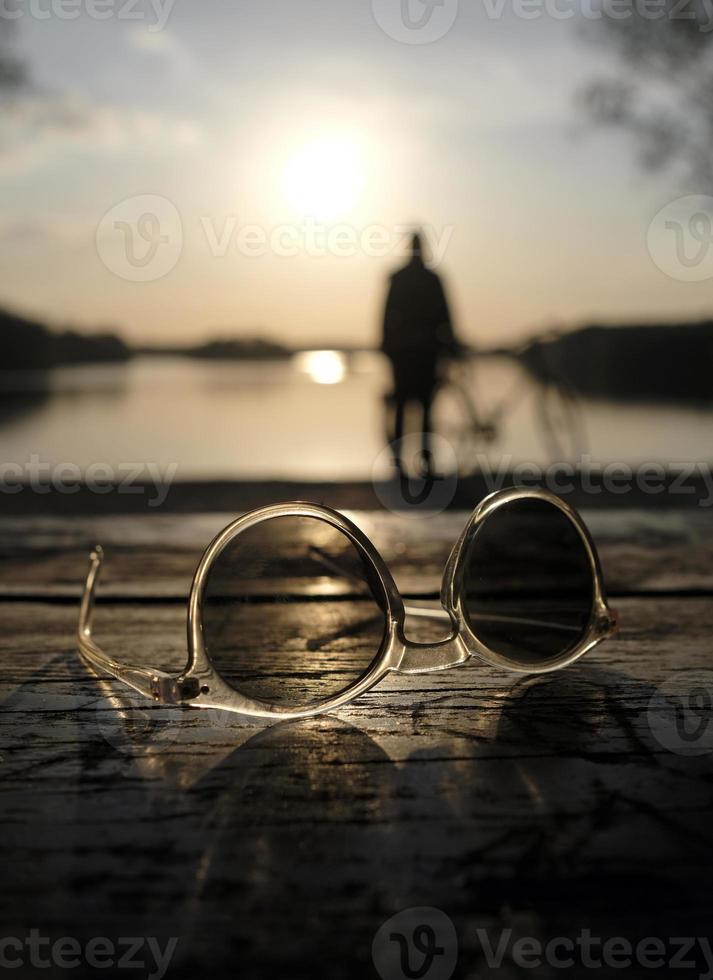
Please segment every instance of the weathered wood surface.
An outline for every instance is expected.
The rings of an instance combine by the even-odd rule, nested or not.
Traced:
[[[542,678],[519,679],[480,664],[418,677],[393,676],[338,716],[263,728],[223,714],[154,707],[92,674],[75,653],[76,595],[87,543],[101,537],[111,557],[96,624],[98,638],[117,658],[175,669],[185,658],[185,608],[173,598],[186,593],[193,565],[206,541],[224,522],[221,516],[126,521],[4,522],[0,648],[3,887],[0,891],[0,934],[25,937],[33,927],[50,937],[178,937],[178,946],[167,976],[377,978],[370,947],[378,928],[393,914],[415,905],[440,907],[455,923],[460,949],[456,977],[523,976],[511,962],[491,970],[475,930],[485,927],[495,945],[503,929],[545,940],[589,930],[603,937],[710,936],[713,910],[712,754],[689,755],[664,747],[649,706],[662,684],[697,684],[713,666],[713,520],[700,514],[595,514],[590,524],[601,550],[623,632],[574,667]],[[356,516],[403,579],[428,592],[419,576],[438,576],[460,518],[405,522],[372,514]],[[535,978],[592,974],[546,967],[526,972]],[[622,976],[671,975],[632,965]]]
[[[0,518],[0,596],[79,596],[86,571],[88,552],[99,542],[107,553],[101,588],[103,596],[185,598],[199,557],[212,538],[237,514],[223,514],[80,518]],[[614,592],[713,591],[713,511],[691,509],[650,512],[635,510],[582,512],[598,546],[608,588]],[[367,533],[390,566],[400,588],[413,593],[437,594],[445,561],[469,514],[465,511],[411,519],[371,511],[346,512]]]

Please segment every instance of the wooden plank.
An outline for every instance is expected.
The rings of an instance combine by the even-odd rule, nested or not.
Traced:
[[[673,929],[681,916],[690,935],[712,911],[709,884],[713,863],[710,826],[711,757],[693,758],[665,750],[653,736],[645,710],[658,686],[681,671],[709,667],[713,610],[708,599],[631,599],[620,602],[624,632],[573,668],[544,678],[519,680],[481,664],[421,677],[394,676],[339,716],[262,728],[221,713],[158,709],[98,680],[73,651],[74,608],[56,604],[3,603],[1,748],[3,771],[3,882],[0,911],[7,935],[25,935],[31,924],[51,936],[177,936],[176,966],[185,970],[226,968],[240,949],[241,975],[261,978],[319,957],[311,976],[369,976],[371,939],[386,918],[408,906],[431,905],[444,909],[458,924],[463,968],[483,966],[474,927],[509,928],[541,938],[574,933],[583,923],[605,935],[657,934],[651,917]],[[112,654],[142,662],[177,668],[184,656],[183,612],[177,605],[119,605],[98,609],[97,633]]]
[[[570,669],[541,678],[520,679],[477,663],[429,676],[393,676],[338,716],[264,728],[218,712],[158,708],[98,679],[74,651],[75,607],[59,603],[1,603],[4,629],[0,632],[3,880],[0,907],[5,936],[25,936],[32,926],[53,937],[177,936],[174,970],[203,976],[239,965],[241,976],[263,979],[310,962],[310,977],[374,976],[370,950],[373,936],[388,917],[409,906],[438,906],[453,918],[459,932],[461,975],[484,966],[474,929],[486,926],[495,943],[501,928],[544,939],[575,934],[584,925],[603,936],[704,935],[713,910],[710,811],[713,756],[686,756],[662,747],[649,724],[647,708],[658,687],[683,672],[710,668],[713,609],[708,598],[621,599],[622,633]],[[97,636],[114,656],[176,669],[185,657],[183,608],[161,604],[105,604],[97,610]]]
[[[589,751],[594,756],[621,755],[621,765],[653,756],[675,763],[651,737],[645,717],[638,717],[658,685],[681,670],[706,669],[712,664],[708,640],[713,624],[710,602],[701,599],[657,600],[655,618],[648,600],[626,599],[620,604],[624,630],[619,637],[602,645],[574,668],[540,679],[523,681],[482,664],[472,664],[461,669],[414,677],[394,675],[355,705],[338,713],[346,723],[368,727],[371,736],[388,743],[389,757],[402,761],[446,744],[460,756],[526,757],[532,752],[526,725],[518,727],[516,715],[508,710],[508,730],[521,728],[519,738],[494,746],[505,708],[536,698],[532,691],[549,692],[554,712],[546,724],[549,733],[564,706],[587,727],[591,724]],[[36,746],[24,738],[29,729],[46,749],[61,744],[61,766],[66,765],[68,747],[74,752],[83,738],[94,739],[102,730],[96,714],[111,713],[110,687],[96,678],[75,653],[72,636],[74,610],[51,604],[3,603],[3,616],[6,627],[0,640],[0,656],[4,670],[2,715],[6,787],[21,757],[36,756]],[[183,613],[177,606],[108,606],[100,608],[96,627],[100,640],[117,658],[174,669],[185,659]],[[187,755],[197,732],[212,731],[219,718],[220,748],[233,739],[233,728],[253,734],[261,728],[215,712],[165,710],[171,721],[180,720],[178,741],[165,745],[167,754]],[[34,789],[55,778],[52,764],[38,770]],[[543,744],[538,751],[556,755],[567,749],[564,732],[548,750]],[[596,716],[607,698],[621,710]],[[118,755],[112,763],[118,775],[127,760]],[[463,787],[452,786],[448,791],[458,796]],[[679,803],[671,797],[665,806],[676,807]],[[351,656],[352,646],[344,649],[344,658]],[[577,707],[579,697],[592,701]]]
[[[0,518],[0,596],[52,596],[79,597],[89,550],[98,542],[104,545],[108,556],[100,590],[103,597],[186,597],[198,558],[212,537],[236,515],[224,514],[84,518]],[[652,513],[632,509],[583,512],[599,549],[609,593],[688,591],[713,591],[713,514],[706,510],[671,510]],[[402,590],[415,594],[437,594],[443,567],[451,547],[467,519],[467,512],[452,512],[427,518],[407,519],[386,512],[349,512],[387,560]]]

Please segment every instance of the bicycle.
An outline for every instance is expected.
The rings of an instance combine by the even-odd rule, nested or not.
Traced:
[[[569,385],[547,367],[533,373],[524,363],[521,350],[483,354],[467,353],[449,362],[436,394],[434,413],[439,429],[453,446],[461,473],[465,474],[482,468],[482,463],[491,464],[490,451],[502,444],[508,420],[529,396],[534,400],[532,415],[542,449],[551,461],[574,460],[586,452],[587,436],[579,398]],[[485,362],[494,357],[507,358],[516,366],[516,376],[496,403],[486,409],[482,407],[482,385],[477,382],[477,374]]]

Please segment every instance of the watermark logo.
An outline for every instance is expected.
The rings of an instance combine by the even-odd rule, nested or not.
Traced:
[[[375,224],[359,227],[346,223],[326,224],[308,216],[298,224],[284,223],[268,227],[259,224],[243,222],[234,214],[229,214],[220,222],[207,215],[201,216],[200,225],[211,257],[223,259],[232,251],[246,258],[259,258],[269,254],[283,258],[302,256],[321,259],[325,257],[348,258],[363,256],[369,258],[382,258],[390,255],[396,258],[410,257],[411,251],[410,244],[413,233],[413,226],[400,224],[393,225]],[[443,261],[455,229],[452,224],[437,228],[431,225],[422,225],[421,230],[429,265],[436,267]]]
[[[375,20],[381,29],[389,36],[398,42],[415,45],[432,43],[444,37],[454,25],[458,11],[458,0],[372,0],[372,8]]]
[[[647,711],[647,720],[652,733],[662,747],[679,755],[694,756],[710,754],[713,750],[713,671],[703,670],[691,670],[677,673],[660,686],[649,703]]]
[[[41,458],[39,454],[31,453],[24,462],[14,461],[0,463],[0,494],[12,495],[27,492],[43,495],[54,493],[73,495],[85,490],[93,494],[146,495],[148,508],[161,507],[165,502],[178,470],[178,463],[172,463],[162,466],[155,462],[123,462],[116,465],[98,461],[89,464],[84,471],[74,462],[52,462]]]
[[[376,457],[372,471],[372,485],[377,496],[384,507],[402,516],[418,518],[425,513],[430,516],[446,510],[454,498],[458,482],[458,464],[455,451],[449,441],[435,433],[411,433],[390,443]]]
[[[179,736],[185,716],[179,707],[155,705],[144,696],[128,688],[123,688],[120,694],[100,698],[95,707],[95,716],[99,730],[105,741],[121,754],[129,756],[143,756],[156,755],[172,745]]]
[[[40,21],[55,19],[63,21],[73,21],[83,17],[98,21],[113,19],[132,22],[142,21],[146,22],[148,31],[152,33],[161,31],[165,28],[176,0],[0,0],[0,20],[18,20],[25,17]]]
[[[155,937],[119,937],[115,939],[100,936],[92,937],[85,942],[69,935],[54,939],[33,928],[26,937],[8,936],[0,938],[0,970],[13,970],[30,967],[33,976],[37,970],[52,970],[52,976],[59,970],[71,970],[84,967],[83,975],[95,975],[85,971],[124,970],[140,971],[150,980],[161,980],[166,975],[179,943],[178,937],[170,937],[164,945]],[[25,970],[22,975],[29,975],[29,971]]]
[[[691,975],[702,980],[709,980],[713,974],[713,948],[708,937],[679,936],[663,937],[650,936],[634,941],[625,936],[598,936],[585,926],[577,934],[540,937],[516,934],[511,927],[496,931],[478,927],[475,933],[489,977],[492,970],[510,976],[512,967],[520,974],[549,968],[548,977],[561,970],[563,974],[582,969],[601,970],[643,969],[648,970],[692,970]],[[372,946],[372,958],[381,980],[450,980],[458,964],[458,941],[454,925],[445,913],[434,907],[420,907],[403,910],[383,924],[375,935]]]
[[[546,939],[529,936],[516,936],[511,928],[502,930],[497,935],[478,927],[475,932],[486,963],[490,970],[497,970],[512,963],[519,971],[540,970],[543,966],[570,973],[574,969],[579,976],[581,969],[601,970],[603,966],[610,971],[633,968],[641,975],[639,968],[646,970],[685,969],[695,970],[697,966],[705,967],[690,975],[702,980],[710,980],[713,961],[713,951],[708,937],[646,937],[635,943],[624,936],[597,937],[589,928],[583,928],[574,936],[556,936]]]
[[[701,508],[713,507],[713,469],[705,461],[677,461],[666,466],[657,462],[644,462],[635,467],[619,462],[603,463],[584,453],[573,461],[552,462],[544,466],[538,462],[521,460],[515,462],[512,454],[505,454],[496,459],[478,452],[474,457],[475,471],[481,473],[489,494],[511,485],[524,489],[543,487],[560,496],[578,491],[586,495],[625,495],[630,494],[684,496]]]
[[[713,278],[713,196],[688,195],[670,202],[656,214],[649,226],[647,237],[647,246],[652,259],[659,269],[672,279],[687,282],[698,282]]]
[[[451,980],[458,960],[458,940],[453,922],[442,910],[431,907],[414,907],[400,912],[392,917],[379,928],[372,943],[372,956],[375,967],[382,980]]]
[[[490,20],[498,21],[507,16],[526,21],[548,18],[555,21],[564,21],[576,18],[588,21],[601,21],[607,19],[618,22],[634,19],[638,21],[685,21],[687,33],[692,33],[694,29],[703,34],[709,33],[713,28],[710,5],[705,1],[699,5],[689,0],[483,0],[483,9]]]
[[[96,234],[96,244],[98,255],[109,271],[123,279],[135,282],[149,282],[161,279],[174,269],[180,258],[183,246],[183,228],[180,215],[174,204],[166,198],[156,195],[138,195],[124,200],[107,211],[99,223]]]
[[[346,223],[326,224],[308,216],[298,223],[283,223],[270,226],[243,221],[235,213],[220,217],[201,215],[197,226],[189,226],[188,232],[201,242],[213,259],[226,260],[231,254],[254,260],[270,255],[282,258],[351,258],[355,257],[403,259],[411,255],[412,226],[376,224],[357,226]],[[165,198],[154,195],[140,195],[125,200],[111,208],[101,219],[96,232],[97,251],[104,265],[120,278],[137,282],[154,281],[168,274],[175,267],[182,253],[184,234],[183,222],[175,205]],[[441,264],[450,245],[455,229],[453,225],[438,227],[426,224],[421,227],[428,264],[434,268]]]

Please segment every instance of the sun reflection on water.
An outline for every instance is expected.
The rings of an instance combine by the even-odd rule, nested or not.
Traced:
[[[302,352],[296,356],[295,365],[298,370],[306,374],[317,384],[331,385],[340,383],[344,380],[346,373],[346,359],[340,352],[332,350],[316,350]]]

